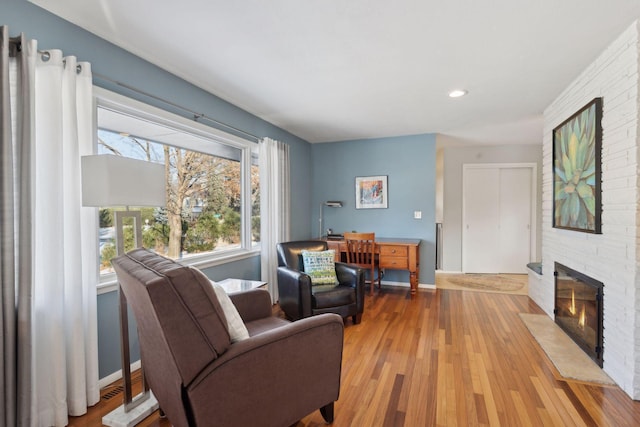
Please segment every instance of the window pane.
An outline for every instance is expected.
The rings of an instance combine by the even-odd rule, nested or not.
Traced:
[[[144,121],[99,108],[98,121],[98,154],[117,155],[159,163],[165,166],[165,182],[167,193],[167,205],[163,207],[129,208],[142,211],[143,245],[171,258],[187,258],[196,255],[226,251],[242,247],[242,219],[241,168],[242,150],[238,148]],[[100,239],[101,273],[112,272],[109,260],[115,255],[115,233],[112,212],[125,207],[102,207],[100,211]],[[133,224],[125,224],[124,229],[125,249],[133,248]],[[259,187],[254,187],[254,166],[251,170],[252,192],[251,196],[252,212],[255,198],[259,206]],[[185,146],[203,147],[202,151],[188,150]],[[256,220],[259,234],[259,215]],[[257,178],[257,165],[255,172]]]
[[[257,245],[260,241],[260,200],[259,165],[251,163],[251,200],[252,204],[251,213],[252,218],[251,237],[252,246]]]

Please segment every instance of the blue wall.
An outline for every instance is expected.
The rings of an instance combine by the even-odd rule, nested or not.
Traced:
[[[293,239],[304,239],[310,237],[311,211],[311,177],[308,172],[311,168],[311,147],[307,142],[244,111],[223,100],[76,26],[24,0],[1,0],[0,5],[0,25],[8,25],[11,37],[23,32],[29,39],[38,39],[38,49],[61,49],[67,55],[76,56],[79,60],[91,62],[93,72],[196,111],[257,136],[266,136],[288,143],[291,148],[291,191],[295,212],[291,220],[291,234]],[[99,374],[101,378],[120,369],[117,296],[115,292],[98,295]],[[208,269],[204,272],[215,280],[230,277],[258,279],[260,274],[259,256],[248,259]],[[189,118],[184,112],[174,110],[159,102],[95,77],[93,84]],[[132,361],[138,358],[138,345],[132,344]]]
[[[419,284],[435,284],[435,161],[436,155],[435,134],[419,135],[317,144],[312,145],[313,178],[312,197],[312,216],[311,235],[317,237],[320,205],[325,200],[338,200],[343,202],[343,208],[324,207],[323,228],[332,228],[335,232],[354,231],[365,232],[374,231],[377,237],[421,238],[420,276]],[[355,176],[388,175],[388,209],[355,209]],[[384,281],[409,282],[408,272],[388,270],[385,275]],[[413,219],[413,211],[422,211],[422,220]]]
[[[291,148],[291,194],[292,198],[291,235],[293,240],[306,239],[317,234],[319,205],[322,200],[341,200],[346,203],[343,209],[325,209],[326,226],[338,231],[372,229],[380,236],[422,238],[420,283],[434,283],[435,136],[427,135],[310,145],[305,141],[203,90],[24,0],[1,0],[0,5],[0,25],[8,25],[11,36],[24,32],[28,38],[38,39],[40,49],[62,49],[66,55],[75,55],[79,60],[91,62],[93,72],[196,111],[257,136],[266,136],[288,143]],[[104,377],[118,370],[120,365],[116,293],[112,292],[98,296],[98,325],[100,376]],[[389,208],[384,210],[354,210],[354,176],[389,175]],[[257,279],[260,273],[259,256],[207,269],[205,273],[214,280],[230,277]],[[95,77],[95,85],[190,118],[183,112],[174,110],[159,102]],[[408,273],[390,271],[385,280],[408,282]],[[423,220],[413,220],[413,210],[423,210]],[[132,347],[133,360],[137,357],[137,346]]]
[[[93,72],[193,110],[259,137],[265,136],[285,142],[291,146],[291,190],[297,213],[291,220],[291,232],[293,238],[307,238],[310,224],[310,195],[311,177],[307,174],[311,167],[310,146],[307,142],[193,85],[106,41],[24,0],[1,0],[0,5],[0,25],[8,25],[11,37],[24,32],[29,39],[38,39],[38,49],[61,49],[67,55],[74,55],[81,61],[90,61]],[[192,119],[190,115],[182,111],[173,109],[164,104],[98,78],[94,77],[94,84],[107,89]]]

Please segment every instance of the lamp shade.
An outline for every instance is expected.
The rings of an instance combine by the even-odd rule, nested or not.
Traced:
[[[84,206],[104,207],[111,206],[147,206],[158,207],[166,205],[166,182],[164,165],[115,155],[91,155],[82,157],[81,161],[82,171],[82,197]]]

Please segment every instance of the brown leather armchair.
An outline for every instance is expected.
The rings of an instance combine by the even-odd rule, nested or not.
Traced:
[[[312,286],[310,275],[304,274],[304,266],[302,256],[302,250],[315,251],[322,251],[327,250],[327,243],[319,240],[310,240],[306,241],[296,241],[277,244],[278,264],[277,272],[280,307],[289,319],[296,320],[323,313],[335,313],[345,318],[351,316],[354,324],[359,324],[364,310],[364,270],[358,267],[339,262],[335,263],[336,273],[339,283],[334,285]]]
[[[232,343],[224,312],[209,280],[199,270],[185,266],[144,249],[136,249],[112,260],[119,281],[137,321],[142,362],[149,385],[170,422],[177,427],[212,426],[289,426],[318,408],[328,423],[333,421],[333,405],[339,394],[344,325],[342,319],[333,313],[292,322],[272,316],[271,298],[266,290],[258,289],[230,295],[232,301],[248,331],[249,338]]]

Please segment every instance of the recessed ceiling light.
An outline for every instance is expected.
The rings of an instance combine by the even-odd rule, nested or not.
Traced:
[[[459,89],[455,89],[457,90],[453,90],[447,95],[452,98],[458,98],[466,95],[468,92],[467,90]]]

